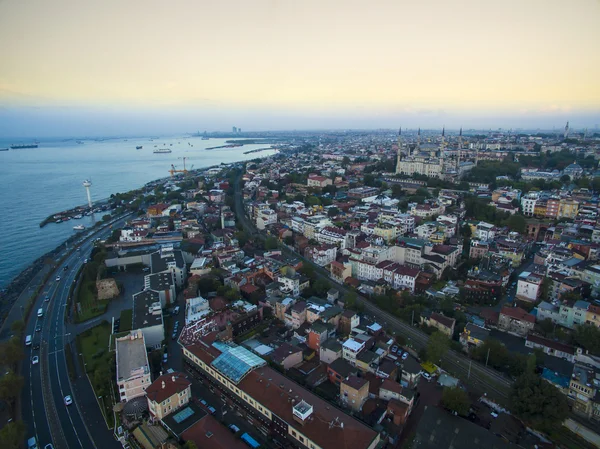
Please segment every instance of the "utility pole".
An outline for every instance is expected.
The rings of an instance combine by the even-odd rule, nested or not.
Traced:
[[[414,309],[412,312],[411,325],[412,328],[414,325]]]
[[[468,375],[468,379],[470,379],[470,375],[472,360],[470,360],[469,363]]]
[[[485,367],[486,366],[487,368],[488,360],[489,360],[490,348],[488,348],[486,359]]]

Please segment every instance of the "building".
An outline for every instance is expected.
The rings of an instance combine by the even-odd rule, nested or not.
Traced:
[[[359,377],[352,375],[343,380],[340,385],[340,401],[355,412],[360,411],[364,403],[369,398],[369,381],[363,377]]]
[[[520,336],[524,337],[532,331],[535,324],[535,317],[527,312],[523,309],[518,307],[510,307],[504,306],[499,314],[498,327],[501,330],[519,335]]]
[[[341,343],[334,339],[328,339],[322,344],[321,344],[319,352],[320,361],[327,364],[330,364],[337,359],[341,359],[343,354],[342,347]]]
[[[270,209],[265,209],[260,211],[256,220],[256,227],[260,230],[264,230],[268,226],[277,223],[277,214],[274,210]]]
[[[174,304],[176,300],[175,281],[173,272],[169,271],[163,271],[163,272],[147,275],[144,278],[144,290],[152,290],[158,293],[162,309]]]
[[[543,350],[546,354],[565,359],[574,364],[576,355],[576,354],[581,351],[572,346],[565,344],[536,335],[532,334],[529,334],[526,339],[525,346],[532,349],[539,348]]]
[[[307,181],[307,186],[310,187],[322,188],[328,185],[332,185],[333,183],[331,179],[323,176],[321,176],[314,174],[309,174]]]
[[[158,293],[152,290],[145,290],[133,295],[132,329],[136,330],[140,329],[143,334],[146,347],[154,349],[160,348],[165,337],[162,310]]]
[[[285,370],[290,369],[301,364],[303,360],[302,350],[299,348],[288,343],[285,342],[282,344],[272,352],[269,355],[272,361],[276,364],[280,366]]]
[[[600,421],[600,411],[598,393],[600,390],[600,370],[588,365],[577,363],[574,365],[569,386],[568,399],[573,411],[580,415]]]
[[[181,250],[174,250],[172,245],[164,245],[160,250],[151,254],[151,271],[153,274],[167,271],[171,271],[174,276],[175,284],[179,289],[183,288],[184,283],[187,278],[187,266]]]
[[[541,293],[541,289],[543,277],[534,273],[524,271],[519,276],[516,294],[517,299],[529,302],[537,302],[538,299]]]
[[[350,447],[358,449],[373,449],[380,443],[380,434],[316,396],[266,365],[264,361],[244,348],[216,342],[211,345],[201,342],[184,348],[184,357],[205,376],[212,382],[217,384],[231,397],[243,404],[248,411],[257,430],[278,439],[293,443],[296,446],[311,448]]]
[[[348,378],[351,375],[355,375],[359,372],[355,367],[351,365],[342,358],[338,358],[329,365],[327,369],[328,380],[335,385],[339,386],[343,380]]]
[[[389,379],[384,379],[379,388],[379,398],[388,401],[394,399],[401,401],[409,406],[409,413],[413,406],[414,400],[414,391],[410,388],[405,388],[397,382]]]
[[[360,317],[357,312],[349,309],[345,309],[340,318],[339,325],[339,330],[342,335],[350,335],[353,329],[360,324]]]
[[[446,335],[451,339],[454,333],[455,324],[456,320],[452,318],[447,317],[442,314],[436,312],[432,312],[429,317],[425,316],[421,316],[421,322],[428,326],[433,327],[437,329]]]
[[[149,411],[152,418],[160,420],[176,411],[187,404],[191,398],[191,382],[181,373],[170,373],[158,377],[146,390],[146,395]]]
[[[358,355],[361,351],[365,349],[365,342],[355,340],[349,337],[342,345],[343,349],[343,358],[350,364],[354,366],[356,365],[356,360]]]
[[[151,376],[144,336],[141,330],[133,330],[126,336],[115,339],[116,357],[116,375],[119,394],[121,402],[126,402],[134,398],[139,397],[144,395],[151,382]]]

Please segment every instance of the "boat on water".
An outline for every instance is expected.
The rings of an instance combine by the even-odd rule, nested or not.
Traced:
[[[83,217],[83,215],[79,214],[77,215],[76,215],[72,218],[77,219],[82,219]]]
[[[0,148],[0,151],[9,151],[9,148]]]
[[[85,230],[85,226],[81,225],[77,225],[73,227],[73,230]]]
[[[153,153],[160,154],[167,153],[171,153],[172,151],[171,149],[165,148],[161,148],[153,151]]]
[[[77,140],[76,143],[79,144],[84,144],[84,142],[80,140]]]
[[[209,140],[209,137],[205,136],[204,136],[200,139],[203,140]]]
[[[11,145],[10,148],[13,149],[25,149],[34,148],[38,148],[38,145],[36,144],[19,144],[17,145]]]
[[[139,150],[143,148],[143,146],[136,146],[136,150]]]

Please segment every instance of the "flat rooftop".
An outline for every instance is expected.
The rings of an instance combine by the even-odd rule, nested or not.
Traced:
[[[132,329],[140,329],[163,324],[162,312],[160,305],[159,293],[151,290],[145,290],[133,295],[133,306]],[[153,313],[149,310],[158,302],[157,308]]]
[[[143,367],[145,375],[149,372],[149,368],[146,349],[143,335],[141,332],[131,331],[130,335],[116,339],[117,373],[117,379],[127,379],[131,377],[133,372]]]

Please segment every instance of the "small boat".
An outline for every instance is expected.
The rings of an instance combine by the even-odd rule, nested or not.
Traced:
[[[56,223],[61,223],[62,221],[63,220],[59,219],[54,222]]]
[[[81,225],[77,225],[73,227],[73,230],[85,230],[85,226]]]
[[[80,214],[76,215],[72,218],[77,219],[81,219],[84,217]]]
[[[136,146],[136,150],[139,150],[143,148],[143,146]]]
[[[160,148],[162,149],[157,149],[152,152],[158,154],[171,153],[172,151],[173,150],[166,148]]]
[[[0,148],[0,151],[9,151],[9,148]]]
[[[77,140],[76,143],[79,144],[84,144],[84,142],[80,140]]]

